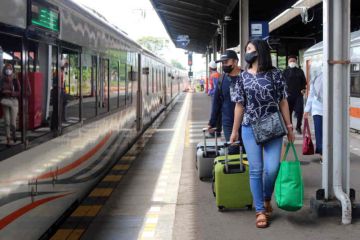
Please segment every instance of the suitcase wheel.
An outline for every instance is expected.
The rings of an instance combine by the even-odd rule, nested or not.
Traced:
[[[252,204],[248,205],[246,205],[247,208],[250,212],[252,209]]]
[[[221,212],[225,210],[225,207],[223,206],[218,206],[218,211]]]

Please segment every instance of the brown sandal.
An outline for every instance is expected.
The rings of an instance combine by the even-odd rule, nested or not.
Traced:
[[[259,228],[267,228],[268,226],[268,220],[266,214],[263,212],[259,212],[257,213],[256,214],[256,227]]]

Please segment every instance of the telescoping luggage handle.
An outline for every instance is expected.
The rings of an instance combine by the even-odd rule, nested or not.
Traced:
[[[215,148],[216,156],[218,156],[218,149],[217,134],[216,130],[218,129],[214,128],[210,128],[212,129],[205,128],[204,127],[202,131],[203,131],[204,147],[204,155],[207,156],[207,152],[206,137],[205,133],[210,130],[214,131],[215,135]]]
[[[231,146],[239,146],[240,152],[240,172],[242,172],[244,171],[243,160],[243,148],[239,140],[235,142],[231,143],[230,142],[226,142],[224,145],[225,159],[225,171],[228,172],[229,172],[229,168],[228,163],[229,162],[228,155],[228,148]]]

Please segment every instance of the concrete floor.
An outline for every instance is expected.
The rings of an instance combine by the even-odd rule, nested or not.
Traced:
[[[278,209],[273,203],[274,211],[270,227],[266,229],[256,229],[255,224],[255,211],[242,210],[219,212],[215,204],[215,199],[212,194],[210,181],[200,181],[197,177],[195,167],[195,146],[201,139],[201,128],[207,125],[210,108],[210,98],[203,93],[188,93],[183,96],[156,131],[129,171],[83,236],[83,239],[187,239],[212,239],[216,240],[237,239],[255,240],[264,239],[275,240],[290,239],[294,240],[307,239],[359,239],[360,231],[360,223],[357,219],[353,219],[353,225],[341,225],[341,216],[335,217],[319,218],[310,211],[310,198],[315,197],[315,192],[321,185],[321,167],[318,156],[300,156],[302,166],[305,189],[305,205],[300,211],[291,213]],[[356,191],[360,191],[360,158],[357,154],[351,154],[351,185]],[[358,136],[352,134],[351,145],[360,146]],[[301,144],[297,144],[297,150],[301,154]]]

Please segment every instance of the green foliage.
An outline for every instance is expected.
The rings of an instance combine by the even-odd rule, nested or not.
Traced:
[[[179,69],[185,70],[186,68],[178,61],[174,59],[171,60],[171,65]]]
[[[149,36],[145,36],[141,38],[136,41],[142,46],[146,48],[156,54],[160,54],[161,51],[168,48],[169,44],[169,40],[168,40],[164,38]]]

